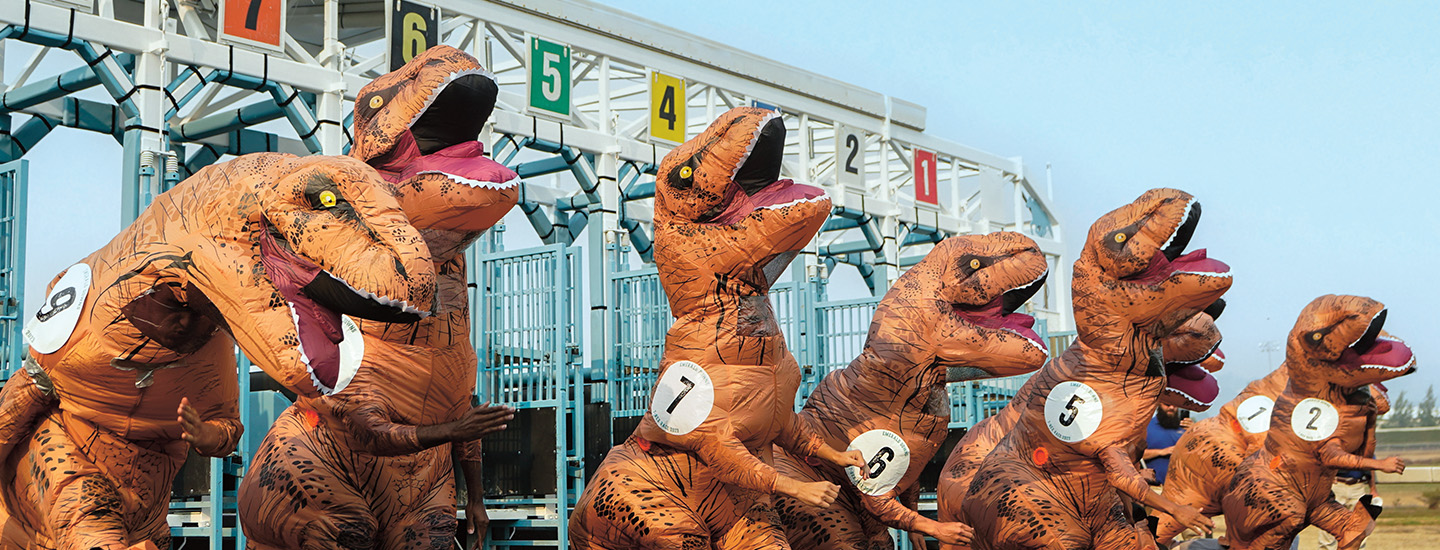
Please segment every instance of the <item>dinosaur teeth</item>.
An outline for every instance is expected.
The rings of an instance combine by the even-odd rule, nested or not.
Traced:
[[[1171,245],[1176,237],[1179,233],[1181,228],[1188,219],[1192,208],[1195,202],[1195,198],[1191,198],[1187,203],[1180,219],[1175,228],[1171,233],[1169,238],[1161,245],[1160,250],[1167,250]]]
[[[480,75],[498,83],[498,81],[493,73],[483,69],[469,69],[451,73],[447,75],[445,80],[435,87],[425,101],[421,109],[418,110],[406,128],[412,127],[425,113],[432,104],[440,95],[449,84],[462,77],[470,75]]]
[[[1232,278],[1232,272],[1211,272],[1189,271],[1178,271],[1174,274],[1189,274],[1205,276],[1227,278]]]
[[[418,173],[419,175],[434,174],[440,175],[450,179],[455,182],[463,184],[473,188],[479,188],[499,190],[508,189],[518,186],[521,182],[521,178],[517,176],[505,182],[489,182],[470,179],[465,177],[436,170],[437,171],[422,171]]]
[[[304,364],[313,384],[324,394],[332,393],[332,389],[317,378],[309,357],[305,352],[303,342],[297,338],[296,348],[300,355],[301,362]],[[295,309],[293,302],[286,302],[291,314],[292,322],[295,326],[296,334],[300,334],[300,321],[298,313]]]
[[[785,203],[761,206],[756,209],[779,209],[798,204],[805,203],[810,203],[817,202],[828,199],[828,195],[823,193],[817,197],[807,198],[796,199]]]
[[[382,295],[378,295],[367,290],[357,289],[346,280],[324,269],[325,273],[343,284],[351,291],[355,294],[379,304],[398,309],[406,313],[415,314],[423,318],[428,317],[431,312],[419,309],[409,305],[406,301],[393,299]]]
[[[1371,364],[1367,364],[1361,365],[1360,369],[1379,369],[1390,372],[1403,372],[1413,367],[1416,362],[1415,358],[1412,356],[1406,364],[1399,366],[1391,366]]]
[[[755,146],[760,139],[760,135],[769,121],[779,116],[779,114],[772,111],[762,116],[762,119],[758,122],[751,140],[747,143],[746,148],[733,170],[730,179],[732,181],[737,177],[739,172],[751,155]]]
[[[1042,343],[1018,331],[1008,328],[1001,327],[1000,330],[1011,332],[1023,338],[1028,341],[1037,348],[1043,350],[1047,350],[1046,346]]]

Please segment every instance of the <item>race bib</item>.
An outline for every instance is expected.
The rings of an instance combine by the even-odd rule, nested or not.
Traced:
[[[660,428],[670,434],[683,435],[692,431],[697,427],[709,416],[714,404],[714,385],[707,372],[696,363],[689,361],[679,361],[669,366],[658,382],[653,395],[650,410],[653,419]]]
[[[92,274],[91,269],[87,264],[80,263],[69,267],[55,284],[43,303],[26,325],[23,331],[23,335],[27,343],[38,353],[45,354],[53,353],[63,347],[75,330],[90,287]]]
[[[910,464],[910,451],[907,444],[899,435],[887,430],[876,429],[860,434],[850,444],[846,451],[859,450],[867,462],[868,474],[866,480],[860,477],[859,468],[852,466],[846,467],[847,475],[854,485],[863,493],[874,496],[882,495],[894,489],[907,472]]]
[[[1092,435],[1099,426],[1103,416],[1103,405],[1097,392],[1087,385],[1079,382],[1067,381],[1056,386],[1049,394],[1046,400],[1044,413],[1047,426],[1054,436],[1064,442],[1076,442],[1081,441]]]
[[[353,379],[362,365],[364,357],[364,345],[363,336],[357,323],[350,316],[342,315],[341,320],[343,339],[339,345],[339,371],[335,387],[331,393],[333,395],[344,389]]]
[[[1257,434],[1266,432],[1269,428],[1271,415],[1275,404],[1271,398],[1261,395],[1256,395],[1245,400],[1237,407],[1236,412],[1237,419],[1242,429],[1249,433]]]
[[[1339,421],[1339,412],[1329,401],[1313,398],[1306,398],[1298,403],[1292,412],[1291,426],[1294,433],[1302,439],[1309,441],[1319,441],[1330,437],[1338,427]]]

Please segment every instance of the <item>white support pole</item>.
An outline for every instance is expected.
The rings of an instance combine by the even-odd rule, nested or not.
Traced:
[[[316,120],[318,124],[317,137],[321,146],[321,153],[327,155],[341,155],[345,144],[343,103],[346,86],[345,79],[338,79],[318,95],[316,109]],[[338,39],[339,16],[338,11],[339,0],[324,0],[324,44],[320,56],[325,59],[324,66],[329,69],[338,71],[341,67],[340,54],[344,47]]]
[[[146,151],[159,152],[168,150],[163,130],[168,105],[163,90],[166,85],[165,68],[168,43],[162,32],[158,40],[146,46],[137,56],[133,79],[137,89],[133,100],[139,115],[126,121],[123,139],[122,227],[133,221],[148,204],[148,198],[158,194],[160,177],[141,177],[141,154]],[[164,0],[146,0],[144,6],[144,27],[151,29],[163,30],[169,3]]]

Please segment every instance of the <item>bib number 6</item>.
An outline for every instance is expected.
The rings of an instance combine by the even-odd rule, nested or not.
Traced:
[[[910,450],[904,439],[894,432],[882,429],[874,429],[861,434],[853,439],[847,450],[859,450],[863,457],[867,457],[867,470],[865,478],[861,478],[859,468],[852,466],[846,467],[847,475],[854,485],[863,493],[874,496],[882,495],[892,490],[906,474],[910,465]]]

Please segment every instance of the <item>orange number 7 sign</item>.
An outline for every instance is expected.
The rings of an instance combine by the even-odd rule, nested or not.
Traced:
[[[282,49],[281,36],[284,30],[284,0],[221,0],[221,35],[222,39],[257,45],[275,49]]]

